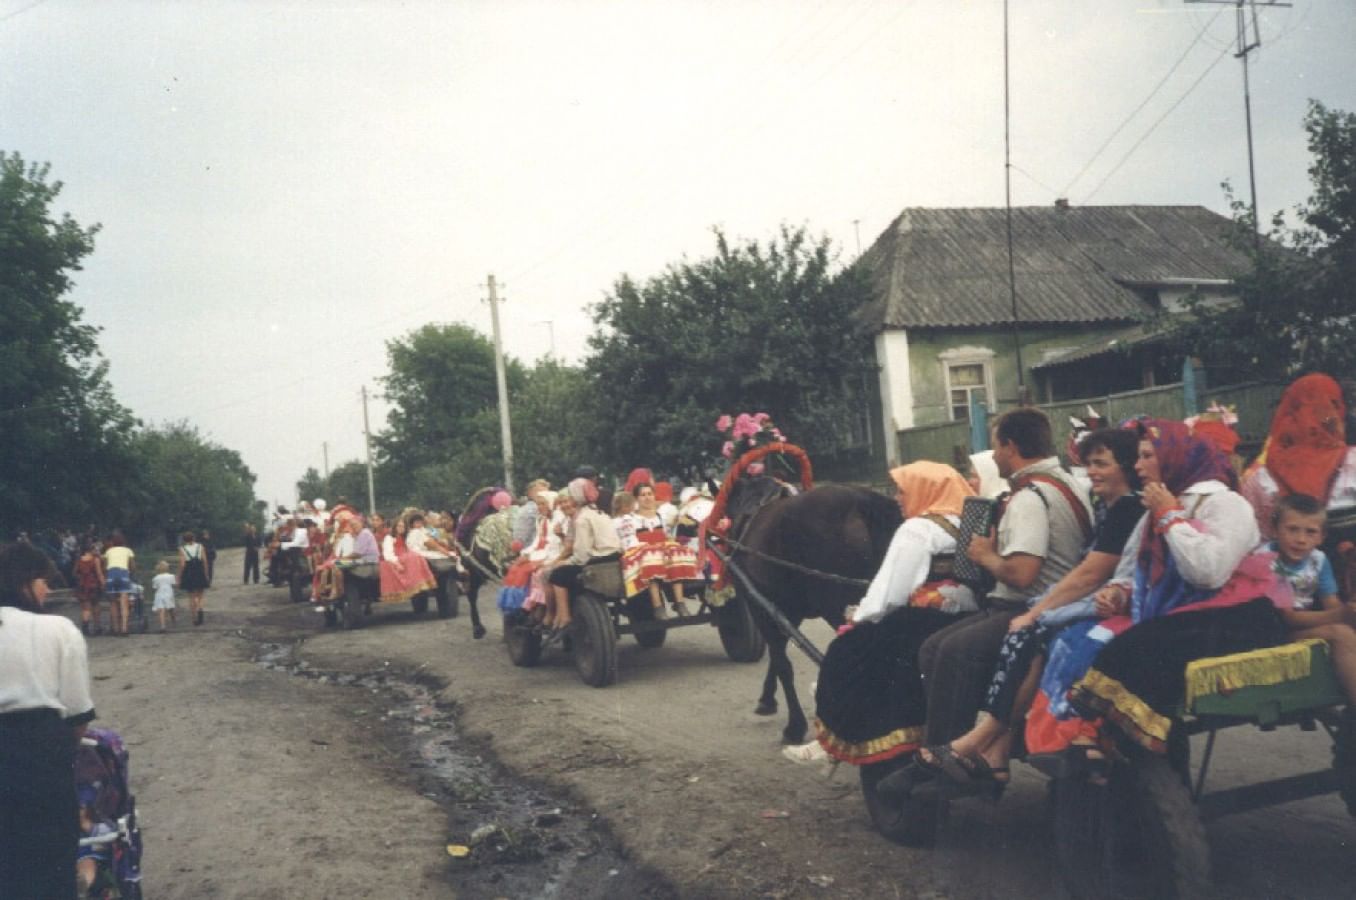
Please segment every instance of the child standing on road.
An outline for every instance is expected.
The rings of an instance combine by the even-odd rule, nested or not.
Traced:
[[[1279,611],[1293,638],[1320,638],[1327,642],[1336,674],[1349,701],[1356,701],[1356,608],[1340,600],[1331,563],[1318,545],[1324,540],[1326,528],[1326,512],[1321,502],[1308,495],[1290,493],[1277,501],[1272,517],[1276,539],[1264,548],[1276,552],[1275,572],[1289,582],[1294,592],[1294,607]]]
[[[156,574],[151,581],[154,592],[153,609],[157,612],[159,620],[159,630],[161,634],[166,633],[166,613],[168,612],[170,623],[174,622],[176,605],[174,599],[175,577],[169,573],[169,566],[164,560],[156,565]]]

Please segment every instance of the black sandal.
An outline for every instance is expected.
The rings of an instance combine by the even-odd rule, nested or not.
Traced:
[[[1109,780],[1111,761],[1100,747],[1094,744],[1071,744],[1068,749],[1068,760],[1075,774],[1095,786],[1105,786]]]
[[[949,796],[989,795],[995,800],[1000,798],[1010,779],[1010,768],[1006,766],[994,767],[981,757],[970,757],[959,754],[948,744],[927,746],[916,758],[918,765],[937,773],[947,781],[946,792]],[[931,755],[930,760],[924,753]]]

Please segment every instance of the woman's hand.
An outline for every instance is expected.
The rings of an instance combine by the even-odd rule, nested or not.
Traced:
[[[1167,488],[1161,482],[1151,482],[1144,486],[1142,494],[1142,503],[1150,513],[1154,520],[1170,510],[1179,507],[1177,500]]]
[[[1123,613],[1128,605],[1128,597],[1123,587],[1119,585],[1107,585],[1098,591],[1094,596],[1096,612],[1099,617],[1106,618]]]
[[[1034,610],[1030,610],[1011,620],[1008,627],[1009,634],[1033,627],[1037,620],[1037,614]]]

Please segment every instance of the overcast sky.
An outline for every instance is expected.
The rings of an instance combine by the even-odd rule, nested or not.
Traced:
[[[0,147],[46,163],[65,185],[58,208],[103,228],[73,296],[98,326],[118,398],[147,422],[187,419],[246,459],[264,500],[291,502],[296,479],[328,449],[331,467],[362,455],[360,386],[378,390],[387,342],[428,321],[460,321],[490,332],[483,282],[493,272],[503,285],[506,351],[529,362],[550,351],[578,361],[591,327],[587,311],[624,271],[640,278],[711,251],[711,226],[762,239],[787,222],[830,236],[848,261],[906,206],[1003,206],[1003,36],[1001,0],[774,0],[770,2],[563,2],[168,2],[0,0]],[[1223,212],[1222,180],[1247,192],[1242,87],[1232,8],[1170,0],[1013,0],[1011,51],[1013,198],[1016,204],[1200,204]],[[1308,154],[1301,125],[1307,99],[1356,110],[1356,4],[1348,0],[1294,0],[1294,7],[1261,12],[1262,49],[1251,58],[1259,199],[1265,212],[1306,199]],[[380,428],[385,407],[372,403],[373,427]]]

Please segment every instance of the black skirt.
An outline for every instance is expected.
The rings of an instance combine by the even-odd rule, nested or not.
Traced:
[[[1069,700],[1087,719],[1102,715],[1128,739],[1155,752],[1164,752],[1177,707],[1184,699],[1186,666],[1195,660],[1279,645],[1288,640],[1288,633],[1272,602],[1264,597],[1240,605],[1171,614],[1138,624],[1113,639],[1098,655],[1094,665],[1072,689]]]
[[[860,765],[878,762],[915,750],[923,738],[926,719],[926,697],[918,664],[918,650],[929,636],[958,620],[959,616],[934,609],[906,607],[891,614],[878,623],[862,623],[830,642],[819,675],[816,691],[816,736],[829,755],[842,761]]]
[[[204,561],[200,558],[186,560],[180,580],[180,589],[187,592],[195,592],[204,590],[209,586]]]
[[[75,741],[72,728],[53,709],[0,714],[0,894],[11,900],[41,900],[73,898],[76,894],[75,869],[79,835],[78,811],[74,779]]]

